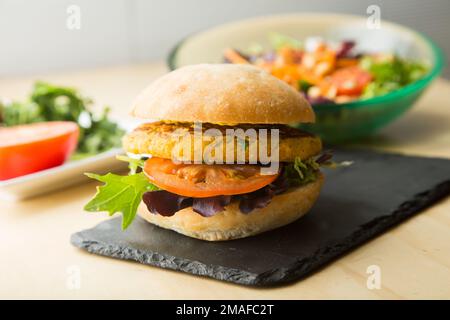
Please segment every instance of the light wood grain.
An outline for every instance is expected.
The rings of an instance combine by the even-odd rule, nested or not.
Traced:
[[[304,280],[285,287],[268,289],[249,288],[138,264],[91,255],[71,246],[68,239],[72,233],[90,227],[107,218],[106,214],[83,213],[82,207],[93,194],[95,184],[89,183],[18,203],[0,202],[0,298],[74,298],[201,299],[229,298],[238,299],[260,298],[267,299],[361,298],[366,299],[450,298],[450,199],[445,200],[325,267]],[[410,112],[372,138],[360,144],[378,149],[427,156],[450,157],[450,83],[444,80],[437,80]],[[166,71],[163,64],[150,64],[118,67],[65,74],[47,75],[25,78],[0,79],[0,96],[18,99],[28,93],[34,79],[41,79],[55,83],[75,86],[95,99],[98,106],[105,104],[113,106],[113,117],[127,118],[128,105],[134,96],[152,80]],[[382,274],[382,290],[369,290],[366,286],[368,265],[380,265]],[[72,266],[78,266],[81,273],[81,288],[73,290],[67,289],[68,269]]]

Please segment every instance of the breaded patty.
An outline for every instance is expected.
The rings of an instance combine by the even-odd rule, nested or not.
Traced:
[[[149,154],[156,157],[169,159],[173,159],[173,154],[180,155],[179,150],[191,150],[190,155],[183,154],[183,160],[188,160],[192,161],[194,158],[194,123],[168,122],[155,122],[141,125],[123,138],[123,146],[126,152],[138,154]],[[267,155],[270,156],[270,129],[279,129],[279,162],[293,162],[297,156],[303,160],[309,158],[320,153],[322,146],[319,138],[304,131],[283,125],[253,125],[238,124],[234,126],[202,123],[202,153],[209,146],[210,150],[218,145],[214,135],[209,129],[215,129],[223,135],[225,141],[225,134],[230,134],[228,129],[234,129],[241,128],[244,132],[248,129],[255,129],[258,133],[258,129],[268,129],[267,139],[268,143],[267,148]],[[249,160],[249,150],[254,150],[251,146],[254,142],[259,143],[259,134],[255,140],[247,137],[234,137],[228,141],[234,141],[234,156],[236,157],[237,152],[244,150],[246,162]],[[222,150],[224,159],[226,154],[226,150],[231,144],[223,143],[218,150]]]

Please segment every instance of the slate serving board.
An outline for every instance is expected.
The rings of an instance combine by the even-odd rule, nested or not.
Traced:
[[[326,179],[321,196],[311,212],[301,219],[287,226],[256,236],[244,239],[222,242],[207,242],[190,238],[152,225],[139,218],[123,233],[120,228],[120,217],[105,221],[93,228],[73,234],[71,238],[72,244],[93,253],[116,258],[136,261],[141,263],[185,272],[246,285],[269,286],[290,282],[303,277],[333,259],[370,239],[450,194],[450,160],[396,155],[357,150],[335,151],[335,161],[351,160],[355,163],[348,167],[325,171]]]

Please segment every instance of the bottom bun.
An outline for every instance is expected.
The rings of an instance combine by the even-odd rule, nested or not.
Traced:
[[[150,213],[142,202],[138,210],[138,214],[147,221],[164,228],[176,231],[187,236],[203,240],[214,241],[221,241],[242,238],[254,235],[286,225],[296,220],[306,214],[311,208],[319,196],[320,190],[323,183],[323,175],[320,173],[317,180],[302,187],[290,189],[286,192],[272,198],[271,203],[265,207],[260,209],[256,209],[247,214],[243,214],[239,209],[239,202],[233,202],[226,206],[225,210],[211,217],[204,217],[193,211],[192,207],[185,208],[177,212],[173,216],[167,217]]]

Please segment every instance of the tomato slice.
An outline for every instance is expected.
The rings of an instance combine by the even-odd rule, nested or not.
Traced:
[[[66,160],[75,149],[78,141],[79,129],[77,124],[73,122],[63,121],[57,121],[53,122],[45,122],[0,128],[0,180],[4,180],[24,175],[60,165]]]
[[[356,66],[351,66],[353,67],[348,67],[339,69],[332,74],[330,82],[332,86],[336,87],[337,91],[337,95],[350,95],[348,96],[360,95],[366,86],[370,83],[372,79],[372,75],[368,72]]]
[[[217,165],[195,164],[174,164],[172,160],[159,158],[150,158],[145,163],[144,172],[151,182],[162,189],[183,196],[201,198],[222,195],[232,195],[248,193],[260,189],[274,181],[277,177],[279,173],[272,175],[261,175],[260,171],[261,167],[256,165],[239,165],[229,164]]]

